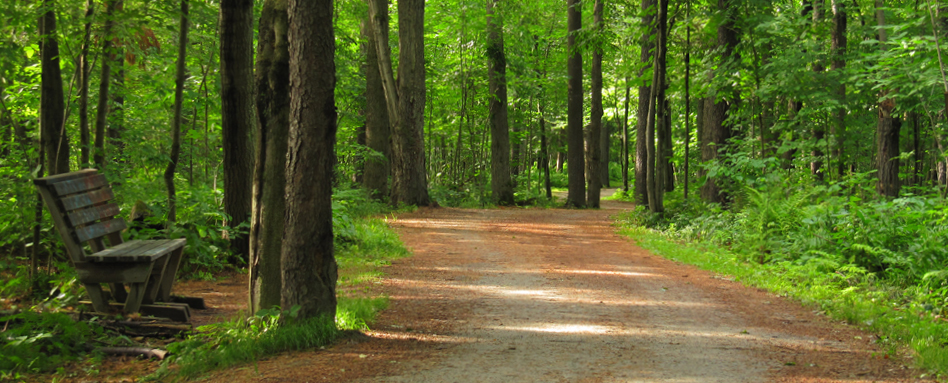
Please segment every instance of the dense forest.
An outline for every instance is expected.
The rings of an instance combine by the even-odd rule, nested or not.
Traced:
[[[44,0],[0,3],[0,242],[1,296],[42,295],[74,278],[30,179],[91,167],[98,168],[114,185],[124,216],[144,227],[128,235],[187,237],[185,274],[205,278],[227,267],[249,269],[252,310],[301,305],[303,317],[334,313],[336,268],[333,243],[352,233],[351,216],[371,200],[397,206],[553,205],[553,189],[566,189],[568,208],[598,208],[601,188],[619,187],[616,197],[634,201],[639,209],[627,219],[682,239],[711,242],[731,248],[746,262],[816,264],[831,272],[853,266],[907,292],[905,300],[942,314],[948,310],[948,260],[946,122],[948,91],[941,48],[948,29],[948,6],[936,2],[720,0],[714,1],[596,1],[338,0],[303,6],[287,0],[183,0],[179,2]],[[320,292],[318,298],[286,286],[299,284]],[[317,270],[316,278],[299,270]]]

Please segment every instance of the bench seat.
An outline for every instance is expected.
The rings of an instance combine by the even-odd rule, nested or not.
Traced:
[[[166,255],[179,248],[184,247],[186,243],[186,239],[169,239],[165,240],[134,240],[126,242],[114,247],[107,248],[103,250],[86,256],[88,262],[102,263],[117,262],[151,262]]]

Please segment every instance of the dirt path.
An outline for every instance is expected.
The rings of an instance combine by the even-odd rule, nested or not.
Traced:
[[[440,208],[402,215],[392,222],[415,256],[394,262],[380,288],[391,297],[391,304],[366,339],[356,339],[324,351],[288,354],[265,361],[254,367],[219,374],[211,380],[409,382],[786,382],[914,381],[922,373],[907,369],[876,348],[871,336],[826,319],[799,305],[697,269],[653,256],[614,233],[609,216],[630,205],[605,201],[602,210],[524,209],[469,210]]]

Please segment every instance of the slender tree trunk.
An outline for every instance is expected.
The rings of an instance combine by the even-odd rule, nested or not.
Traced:
[[[225,213],[230,217],[229,226],[235,227],[249,219],[251,214],[252,194],[252,177],[247,176],[253,172],[253,148],[251,134],[254,122],[253,99],[253,0],[222,0],[220,4],[220,63],[222,135],[224,182],[224,192],[223,201]],[[247,260],[249,256],[249,237],[235,233],[231,235],[230,246],[235,255]]]
[[[690,138],[691,104],[690,81],[691,66],[690,65],[691,43],[691,3],[689,0],[686,5],[686,36],[685,71],[684,83],[685,93],[685,112],[684,117],[685,121],[684,150],[684,173],[683,171],[684,184],[683,199],[687,202],[689,194],[689,187],[690,171],[689,167],[690,161]]]
[[[371,20],[367,20],[363,31],[367,41],[366,92],[365,122],[366,136],[366,145],[377,153],[365,161],[363,176],[363,186],[372,193],[373,198],[381,200],[389,195],[388,182],[390,174],[390,166],[391,150],[390,146],[391,132],[382,79],[379,67],[377,40],[375,34],[371,32]],[[380,33],[388,35],[388,22],[386,13],[386,20],[381,26],[384,30]]]
[[[334,256],[331,199],[337,113],[334,100],[335,72],[334,57],[333,2],[329,0],[288,0],[289,32],[290,124],[286,171],[286,206],[284,243],[282,251],[282,307],[288,309],[299,305],[299,319],[321,317],[333,321],[336,313],[336,296],[337,266]]]
[[[824,182],[823,159],[824,154],[820,142],[825,139],[825,129],[821,121],[815,121],[812,126],[813,149],[811,153],[813,158],[810,164],[811,175],[815,178],[817,182]],[[823,0],[813,0],[812,27],[818,33],[818,26],[823,17]],[[822,62],[818,60],[812,67],[813,72],[822,73],[825,69]],[[815,33],[817,39],[823,38]]]
[[[836,71],[844,71],[846,64],[845,57],[847,49],[847,39],[846,35],[847,27],[847,18],[845,2],[842,0],[832,0],[833,24],[833,28],[831,34],[831,53],[832,57],[831,70]],[[832,135],[834,136],[836,144],[835,149],[835,156],[837,163],[837,173],[840,180],[845,173],[845,169],[844,146],[846,139],[846,88],[845,81],[841,81],[836,90],[837,99],[840,105],[834,113],[834,122]]]
[[[257,59],[255,73],[257,130],[256,135],[256,156],[253,183],[253,201],[250,234],[249,288],[251,313],[281,304],[281,258],[284,228],[286,177],[286,158],[288,138],[290,109],[288,23],[287,2],[283,0],[266,0],[263,6],[259,24]]]
[[[170,223],[176,222],[176,193],[174,181],[174,177],[180,154],[180,136],[182,120],[182,114],[184,83],[186,76],[186,55],[189,42],[188,36],[189,30],[189,0],[181,0],[180,5],[181,13],[176,70],[175,98],[173,116],[171,127],[171,136],[172,140],[170,152],[170,159],[164,174],[164,178],[168,195],[168,214],[167,218]]]
[[[611,187],[609,170],[610,148],[610,136],[613,120],[607,120],[602,126],[599,143],[600,145],[600,171],[599,171],[602,187],[607,188]]]
[[[630,93],[629,78],[628,75],[625,79],[625,93],[624,112],[622,138],[622,168],[623,190],[628,193],[629,189],[629,131],[629,115]]]
[[[884,100],[878,105],[878,119],[876,131],[877,143],[877,152],[876,165],[878,172],[877,192],[882,195],[890,197],[898,197],[900,189],[900,181],[898,177],[900,162],[898,157],[900,153],[899,140],[901,125],[901,119],[892,113],[895,111],[895,98],[884,98],[889,91],[886,89],[882,89],[883,97],[879,97]],[[882,0],[876,0],[875,4],[880,46],[882,50],[886,51],[887,36],[884,28],[885,22]]]
[[[44,0],[43,5],[49,9],[40,17],[41,53],[41,85],[40,118],[41,144],[46,155],[46,170],[48,175],[53,175],[69,172],[69,142],[64,128],[65,108],[58,42],[56,38],[56,18],[52,0]]]
[[[116,10],[122,7],[122,0],[112,0],[107,2],[103,35],[101,40],[103,41],[102,50],[102,60],[99,88],[99,98],[96,113],[94,146],[93,159],[97,167],[101,168],[105,168],[105,140],[109,111],[109,89],[111,82],[112,69],[111,66],[111,56],[115,54],[113,47],[113,31],[115,23]]]
[[[651,90],[651,83],[640,85],[638,91],[638,99],[636,137],[634,195],[635,205],[640,206],[645,206],[649,203],[648,194],[647,169],[648,156],[647,151],[647,125],[649,109],[649,101],[652,97]],[[643,66],[640,72],[640,77],[652,67],[653,50],[655,46],[655,30],[653,26],[654,17],[653,8],[657,5],[656,0],[642,0],[642,27],[648,32],[641,37],[640,44],[640,59]]]
[[[89,79],[91,72],[89,56],[89,46],[91,42],[91,38],[92,20],[94,12],[94,0],[88,0],[86,4],[84,33],[79,62],[79,74],[80,78],[79,99],[78,106],[79,110],[80,132],[80,155],[79,168],[85,168],[89,167],[90,161],[90,132],[88,115],[89,89]]]
[[[585,194],[583,132],[583,72],[582,58],[576,35],[582,27],[581,4],[579,0],[567,0],[568,30],[567,44],[569,57],[567,66],[568,84],[567,150],[568,172],[568,193],[566,205],[581,208],[586,207]]]
[[[488,123],[491,134],[491,189],[493,202],[499,205],[512,205],[514,201],[513,185],[510,172],[510,142],[508,121],[506,72],[506,59],[504,51],[503,18],[496,15],[496,9],[501,0],[489,0],[487,4],[487,53],[489,64],[488,71],[490,94],[488,105],[489,112]]]
[[[659,0],[658,12],[656,25],[657,45],[655,51],[654,71],[655,75],[653,81],[655,81],[652,92],[655,100],[654,111],[654,134],[657,141],[654,151],[654,171],[655,175],[649,188],[654,188],[654,200],[650,191],[649,209],[653,212],[659,213],[664,211],[664,194],[667,190],[668,180],[671,175],[670,157],[671,147],[669,108],[666,98],[666,77],[667,21],[668,0]]]
[[[602,183],[600,167],[602,154],[601,144],[603,107],[602,102],[602,89],[603,85],[602,70],[603,51],[601,47],[594,46],[591,68],[591,107],[589,128],[586,139],[586,156],[585,160],[587,183],[587,191],[586,206],[593,208],[599,208]],[[594,4],[594,30],[601,30],[603,22],[603,0],[596,0]]]

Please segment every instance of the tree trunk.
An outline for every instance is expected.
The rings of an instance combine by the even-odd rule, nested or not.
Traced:
[[[112,99],[111,103],[109,121],[107,125],[107,135],[109,139],[108,143],[111,149],[112,158],[118,157],[121,161],[124,154],[125,142],[121,139],[124,131],[124,103],[125,87],[124,83],[125,71],[125,49],[114,48],[116,53],[113,62],[113,71],[117,68],[109,93]],[[120,8],[115,11],[121,11]]]
[[[845,57],[847,49],[847,39],[846,35],[847,27],[847,17],[845,3],[843,0],[832,0],[833,22],[833,27],[831,33],[831,53],[832,57],[831,70],[838,71],[844,71],[846,64]],[[832,135],[835,137],[836,144],[834,152],[837,163],[837,174],[841,180],[845,173],[844,143],[846,139],[846,86],[844,81],[841,81],[837,89],[837,99],[840,105],[834,113],[834,122]]]
[[[876,165],[878,173],[877,193],[889,197],[898,197],[900,189],[899,171],[900,161],[898,157],[900,153],[899,140],[901,120],[897,115],[893,115],[896,106],[894,98],[886,98],[888,90],[882,89],[882,101],[878,106],[878,119],[876,131],[877,143],[877,152]],[[884,28],[885,22],[882,0],[876,0],[875,4],[880,46],[882,50],[886,51],[887,36]]]
[[[253,105],[253,0],[222,0],[220,4],[220,70],[221,92],[221,125],[223,154],[224,190],[223,203],[225,213],[230,217],[229,226],[235,227],[247,221],[251,216],[252,193],[252,177],[247,176],[253,173],[253,148],[251,134],[254,122]],[[249,238],[243,235],[231,234],[230,246],[233,253],[246,261],[249,256]]]
[[[89,80],[91,73],[89,54],[89,46],[91,42],[91,38],[92,20],[94,12],[94,0],[88,0],[86,4],[84,33],[79,62],[79,98],[78,102],[80,127],[80,152],[79,169],[89,168],[90,158],[90,132],[88,115],[89,89]]]
[[[168,197],[168,212],[167,218],[170,223],[176,222],[176,193],[174,181],[174,176],[180,153],[180,136],[182,120],[182,113],[184,82],[186,78],[186,55],[189,42],[188,38],[189,26],[189,0],[181,0],[180,6],[181,12],[180,27],[178,43],[178,51],[176,67],[175,99],[171,131],[172,140],[170,152],[170,159],[164,174],[164,180],[166,185]]]
[[[567,152],[568,172],[568,193],[566,205],[581,208],[586,207],[585,194],[584,166],[583,111],[582,57],[575,37],[582,28],[581,5],[580,0],[567,0],[568,32],[567,47],[569,54],[567,71],[568,81]]]
[[[628,193],[629,190],[629,134],[628,130],[629,124],[629,115],[630,93],[629,79],[627,75],[625,79],[625,91],[624,114],[622,129],[622,170],[623,190]]]
[[[112,0],[106,2],[106,11],[103,35],[101,39],[103,41],[102,50],[102,60],[99,88],[99,98],[96,113],[94,146],[93,159],[97,167],[101,169],[105,167],[105,140],[109,111],[109,89],[111,81],[112,70],[111,65],[111,57],[115,54],[113,44],[113,39],[112,32],[114,28],[116,15],[116,10],[122,7],[122,0]]]
[[[331,199],[337,112],[334,101],[335,72],[334,57],[333,2],[329,0],[289,0],[289,31],[288,35],[290,59],[290,122],[286,172],[286,209],[282,256],[282,307],[286,309],[299,306],[299,319],[323,317],[333,323],[336,311],[336,296],[337,266],[334,256]]]
[[[657,44],[655,52],[653,97],[655,101],[654,110],[654,134],[657,139],[656,147],[653,151],[654,155],[654,178],[649,188],[654,188],[654,200],[650,190],[649,208],[653,212],[659,213],[664,211],[664,194],[671,185],[668,181],[671,175],[670,157],[671,151],[670,118],[669,108],[666,97],[666,87],[667,20],[668,0],[659,0],[658,15],[656,26]],[[650,167],[653,160],[650,158]]]
[[[729,112],[730,104],[738,102],[737,90],[726,89],[719,91],[718,95],[709,97],[705,102],[702,148],[702,161],[716,160],[726,149],[727,140],[731,137],[731,128],[725,121]],[[732,61],[732,56],[738,55],[735,51],[738,41],[732,16],[729,16],[718,25],[718,46],[723,48],[718,62],[723,66]],[[722,188],[715,179],[709,178],[701,188],[701,197],[708,202],[724,203],[728,199]],[[732,0],[718,0],[718,9],[727,15],[733,5]],[[728,73],[726,68],[719,68],[718,74]],[[714,99],[720,99],[717,103]]]
[[[824,182],[823,159],[824,154],[820,142],[824,140],[825,136],[825,129],[820,120],[812,122],[812,127],[813,149],[811,153],[813,158],[810,164],[811,175],[820,183]],[[823,0],[813,0],[813,4],[812,25],[814,30],[818,31],[817,27],[823,16]],[[825,69],[822,62],[818,60],[812,67],[813,72],[822,73]],[[816,35],[818,39],[823,37]]]
[[[491,134],[491,189],[493,202],[499,205],[512,205],[514,202],[513,183],[511,179],[510,144],[508,121],[506,72],[506,59],[504,51],[503,19],[497,16],[495,10],[501,0],[489,0],[487,4],[487,43],[488,71],[490,94],[488,105],[489,110],[488,123]]]
[[[43,4],[49,10],[40,17],[41,53],[41,95],[40,108],[41,142],[46,155],[46,174],[51,175],[69,172],[69,141],[64,129],[65,109],[59,50],[58,42],[56,38],[56,16],[54,12],[52,0],[44,0]]]
[[[601,47],[593,46],[593,55],[591,67],[591,107],[589,128],[586,139],[586,156],[585,160],[587,183],[587,194],[586,203],[589,208],[600,208],[600,197],[602,185],[601,170],[602,149],[601,144],[603,107],[602,102],[602,90],[603,84],[602,71],[603,51]],[[594,30],[601,30],[603,26],[603,0],[596,0],[594,4]]]
[[[648,200],[647,165],[648,160],[647,149],[647,125],[650,99],[652,98],[650,82],[639,86],[638,97],[635,159],[634,198],[636,206],[647,206]],[[640,60],[643,66],[639,73],[640,78],[651,67],[652,63],[655,35],[655,31],[652,25],[654,18],[653,9],[656,5],[656,0],[642,0],[642,23],[643,29],[650,32],[643,35],[640,41]]]
[[[615,120],[607,120],[602,126],[600,137],[600,179],[603,188],[611,188],[609,169],[610,149],[610,134],[613,126],[611,122]]]
[[[288,25],[287,2],[283,0],[266,0],[260,17],[255,75],[257,128],[256,137],[256,154],[253,183],[253,198],[250,237],[249,281],[250,307],[252,313],[281,304],[281,257],[284,226],[286,179],[286,160],[290,110]]]
[[[689,167],[690,159],[690,123],[691,119],[690,115],[691,111],[690,73],[691,73],[690,59],[691,49],[691,24],[690,21],[686,24],[686,39],[685,68],[684,84],[685,94],[685,112],[684,116],[685,122],[684,153],[684,173],[683,171],[684,184],[683,199],[687,202],[689,194],[689,189],[690,171]],[[686,20],[690,20],[691,11],[691,2],[686,3]]]
[[[391,151],[390,145],[391,135],[391,126],[389,120],[381,74],[379,70],[378,41],[375,34],[371,30],[370,18],[365,24],[364,33],[367,41],[366,92],[365,122],[366,138],[366,145],[377,153],[365,161],[363,176],[363,185],[371,194],[374,198],[380,200],[389,195],[388,182],[391,171],[390,165]],[[386,12],[381,33],[385,35],[389,34],[389,24]]]
[[[427,175],[425,171],[424,144],[423,136],[425,100],[424,35],[424,0],[402,0],[398,2],[399,32],[399,64],[398,68],[399,110],[398,124],[393,135],[393,167],[394,171],[391,204],[401,203],[420,206],[427,206],[431,204],[427,186]]]

